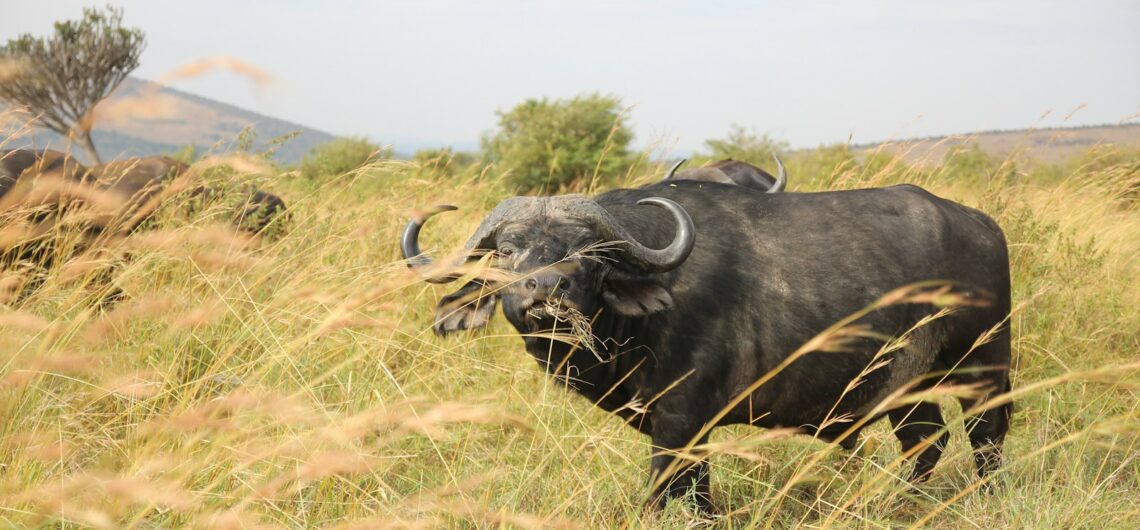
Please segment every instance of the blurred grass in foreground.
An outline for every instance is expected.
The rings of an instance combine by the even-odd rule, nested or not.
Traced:
[[[109,251],[80,253],[48,270],[39,289],[17,296],[31,270],[0,271],[0,526],[131,528],[178,527],[241,528],[261,525],[346,528],[468,526],[489,527],[682,527],[697,524],[681,502],[651,519],[639,513],[647,490],[648,440],[543,375],[501,316],[484,333],[444,340],[430,331],[434,303],[449,290],[420,282],[398,259],[397,236],[412,209],[450,202],[462,207],[423,235],[424,248],[449,249],[459,246],[489,208],[513,192],[500,175],[477,166],[373,160],[359,169],[320,180],[285,172],[255,178],[288,202],[292,225],[276,240],[236,239],[206,211],[191,219],[160,218],[153,229],[131,236]],[[865,432],[856,455],[808,438],[743,427],[717,429],[712,437],[714,500],[728,513],[716,523],[727,527],[934,528],[1134,528],[1140,524],[1140,395],[1140,154],[1101,148],[1065,165],[1019,169],[1012,161],[954,161],[918,167],[881,153],[859,160],[837,148],[797,153],[788,162],[793,192],[913,183],[987,212],[1003,226],[1010,244],[1014,287],[1014,391],[1018,404],[995,494],[959,493],[973,482],[972,459],[954,400],[943,403],[953,438],[931,482],[915,491],[906,486],[897,443],[884,420]],[[639,185],[659,178],[662,170],[637,163],[622,184]],[[112,288],[123,290],[126,299],[104,312],[90,303]]]

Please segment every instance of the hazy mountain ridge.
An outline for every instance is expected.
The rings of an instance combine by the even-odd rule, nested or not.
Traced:
[[[852,150],[867,153],[876,151],[900,155],[910,163],[941,163],[948,151],[958,146],[975,145],[985,153],[999,157],[1012,156],[1019,159],[1045,163],[1058,163],[1080,154],[1097,145],[1111,145],[1127,148],[1140,149],[1140,123],[1113,124],[984,131],[975,133],[954,134],[868,143],[850,146]]]
[[[210,151],[223,152],[235,145],[243,130],[249,127],[254,132],[253,150],[261,151],[274,139],[295,133],[295,137],[281,144],[276,151],[273,159],[286,164],[297,163],[316,146],[335,139],[334,135],[308,127],[264,115],[235,106],[137,78],[129,78],[104,102],[110,108],[117,108],[111,119],[98,121],[91,136],[103,159],[168,154],[192,144],[199,153]],[[36,128],[32,134],[9,139],[4,146],[8,148],[31,146],[42,148],[67,149],[67,141],[54,132]],[[82,158],[81,150],[73,147],[73,151]],[[137,115],[130,113],[131,109],[138,109]]]

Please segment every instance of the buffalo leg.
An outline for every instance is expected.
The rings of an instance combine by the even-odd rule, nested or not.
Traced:
[[[965,427],[973,449],[978,478],[982,478],[999,468],[1002,462],[1002,446],[1006,435],[1010,427],[1010,421],[1013,411],[1013,402],[1007,402],[996,406],[984,404],[998,392],[1007,393],[1011,390],[1008,367],[1010,363],[1010,342],[1009,331],[1007,327],[998,333],[993,340],[978,347],[971,355],[966,366],[975,366],[981,369],[954,375],[955,382],[961,384],[982,384],[991,390],[977,399],[964,398],[959,400],[965,412],[982,403],[986,410],[975,411],[965,421]]]
[[[978,477],[983,478],[1000,467],[1002,460],[1002,446],[1007,432],[1012,411],[1012,403],[1008,403],[977,412],[966,419],[965,427],[974,451],[975,464]],[[980,403],[984,403],[985,399],[977,400],[961,399],[963,410],[968,410]],[[1008,382],[1004,388],[1008,391]]]
[[[852,451],[856,449],[858,445],[859,440],[859,436],[858,432],[853,433],[842,440],[838,442],[841,448],[848,451]]]
[[[913,483],[925,482],[929,478],[942,454],[950,435],[945,429],[945,423],[938,405],[930,402],[921,402],[911,407],[904,407],[892,410],[888,414],[896,436],[901,443],[903,452],[908,452],[922,444],[927,445],[918,452],[909,480]]]
[[[849,451],[855,450],[858,444],[859,433],[855,432],[841,439],[839,438],[843,433],[819,432],[815,436],[824,442],[837,444],[843,449]]]
[[[659,421],[661,418],[655,416],[652,429],[653,452],[650,471],[650,478],[652,487],[647,509],[655,511],[663,508],[669,499],[683,497],[691,490],[698,511],[704,514],[716,513],[711,500],[708,462],[702,459],[694,461],[691,456],[676,457],[690,451],[685,448],[696,434],[698,428],[685,428],[674,423]],[[707,435],[697,442],[701,445],[707,441]]]

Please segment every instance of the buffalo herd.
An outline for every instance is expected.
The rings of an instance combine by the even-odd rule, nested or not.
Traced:
[[[682,171],[674,164],[664,180],[636,188],[612,190],[598,195],[520,196],[505,199],[486,215],[455,259],[431,259],[421,252],[418,235],[427,219],[454,206],[439,207],[408,222],[399,241],[404,260],[428,282],[444,283],[466,278],[463,287],[439,299],[432,328],[439,336],[485,327],[499,308],[522,338],[526,351],[556,380],[651,438],[649,509],[657,509],[673,498],[689,495],[701,512],[713,512],[708,463],[699,450],[715,426],[743,424],[801,432],[852,449],[861,429],[886,415],[904,451],[915,460],[909,478],[917,484],[929,478],[949,438],[937,402],[896,398],[948,384],[973,390],[959,395],[979,478],[997,469],[1013,409],[1011,401],[989,399],[1010,390],[1010,271],[1007,245],[1001,228],[986,214],[911,185],[811,193],[786,193],[787,171],[777,157],[777,175],[732,159]],[[16,206],[52,206],[32,214],[48,221],[65,202],[97,202],[111,195],[120,206],[113,215],[91,217],[88,231],[135,230],[189,167],[166,157],[135,158],[89,168],[56,151],[0,151],[0,217]],[[248,187],[232,218],[240,227],[258,233],[286,211],[280,197]],[[218,192],[195,184],[176,191],[205,201]],[[92,193],[62,197],[61,184],[78,184]],[[464,264],[483,258],[482,267],[469,268]]]
[[[77,204],[83,202],[81,197],[97,195],[114,204],[117,216],[139,217],[140,209],[153,207],[162,194],[173,191],[171,184],[179,177],[187,173],[189,165],[165,156],[137,157],[114,161],[88,168],[61,151],[18,149],[0,151],[0,214],[17,207],[42,206],[45,199],[57,202],[71,200]],[[248,187],[242,191],[243,197],[235,210],[233,220],[238,228],[254,233],[261,233],[275,219],[285,213],[285,204],[277,195]],[[204,200],[210,200],[219,191],[206,186],[194,185],[184,190],[192,197]],[[60,184],[74,186],[66,192],[59,191]],[[51,186],[55,193],[42,193],[43,188]],[[92,229],[101,230],[111,227],[96,224]]]
[[[918,484],[929,477],[949,439],[939,405],[916,394],[943,385],[972,390],[959,393],[979,478],[997,469],[1013,408],[1008,399],[989,399],[1010,390],[1010,273],[1007,245],[1001,228],[986,214],[911,185],[811,193],[780,193],[787,178],[781,162],[776,178],[741,162],[728,161],[695,171],[672,173],[663,181],[632,189],[617,189],[595,196],[508,197],[488,213],[454,260],[431,260],[420,251],[419,234],[428,217],[456,207],[439,207],[408,222],[400,242],[404,259],[427,281],[440,283],[469,278],[461,288],[439,300],[433,328],[440,336],[486,326],[499,306],[539,366],[561,383],[652,439],[650,510],[673,498],[689,494],[700,511],[712,512],[708,464],[699,451],[714,426],[737,424],[790,429],[853,448],[859,429],[886,415],[904,451],[915,459],[909,480]],[[484,256],[483,269],[461,266]]]
[[[230,191],[221,187],[177,181],[188,174],[190,166],[170,158],[159,156],[131,158],[88,167],[63,152],[50,150],[15,149],[0,151],[0,227],[21,225],[28,228],[22,237],[0,241],[0,269],[28,265],[46,267],[57,261],[59,250],[51,236],[53,230],[69,213],[80,217],[79,231],[87,240],[130,233],[144,225],[156,210],[174,197],[182,197],[184,204],[206,206]],[[282,222],[287,216],[284,202],[275,194],[245,186],[237,190],[237,200],[228,216],[238,230],[264,234],[273,222]]]

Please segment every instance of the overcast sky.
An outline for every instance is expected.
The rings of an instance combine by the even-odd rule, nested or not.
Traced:
[[[149,43],[136,75],[152,79],[194,60],[216,55],[232,56],[272,73],[279,82],[263,90],[231,72],[217,72],[174,84],[178,88],[341,135],[359,135],[406,150],[430,144],[475,145],[481,133],[495,127],[495,114],[531,97],[561,98],[594,91],[617,95],[630,107],[638,146],[661,142],[683,151],[699,148],[705,139],[724,136],[734,122],[802,147],[847,141],[861,142],[991,129],[1060,125],[1065,115],[1084,103],[1067,124],[1134,122],[1140,109],[1140,1],[983,1],[759,2],[640,0],[512,1],[395,1],[201,0],[180,2],[121,0],[126,24],[144,29]],[[47,34],[54,20],[79,17],[85,2],[67,0],[3,1],[0,39],[26,32]]]

